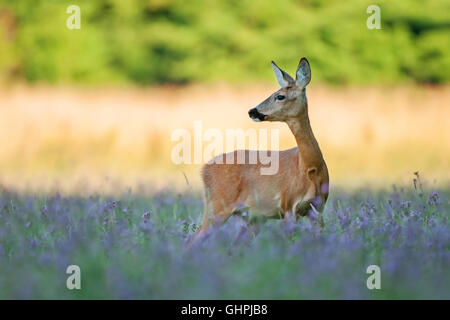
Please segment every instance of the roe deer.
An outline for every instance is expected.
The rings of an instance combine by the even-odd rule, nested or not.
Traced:
[[[321,212],[328,196],[329,188],[329,179],[327,167],[318,144],[314,136],[310,125],[306,95],[306,88],[311,78],[310,66],[306,58],[301,58],[296,73],[296,80],[282,70],[272,61],[272,66],[278,82],[282,87],[257,106],[248,112],[250,118],[256,121],[279,121],[287,123],[297,142],[297,147],[282,151],[267,151],[278,153],[279,164],[278,171],[272,175],[260,175],[260,169],[263,165],[259,158],[256,164],[226,164],[225,161],[214,163],[219,158],[224,159],[228,154],[223,154],[210,160],[202,169],[202,177],[205,189],[204,198],[204,213],[198,235],[202,233],[208,229],[211,223],[216,225],[225,222],[239,207],[243,205],[249,208],[249,217],[254,218],[283,218],[287,220],[295,220],[297,216],[306,216],[311,209]],[[245,159],[249,159],[253,152],[259,151],[240,150],[245,152]],[[235,160],[238,151],[234,151]],[[321,215],[319,222],[323,224]]]

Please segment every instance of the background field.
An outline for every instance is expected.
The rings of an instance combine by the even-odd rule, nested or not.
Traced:
[[[260,234],[253,239],[244,221],[235,216],[199,245],[186,250],[185,241],[195,232],[202,207],[201,197],[189,193],[179,194],[164,191],[150,198],[129,192],[115,197],[33,196],[3,191],[0,197],[0,298],[43,299],[433,299],[450,299],[450,276],[448,269],[450,259],[449,216],[448,191],[422,189],[416,176],[416,186],[398,187],[380,193],[369,189],[349,193],[335,188],[324,212],[325,228],[321,229],[311,225],[308,218],[288,225],[279,220],[266,223]],[[66,267],[74,263],[81,268],[81,290],[66,290]],[[381,268],[381,290],[368,290],[366,268],[374,264]]]
[[[443,0],[377,1],[381,11],[381,30],[368,30],[366,9],[373,1],[308,0],[304,1],[116,0],[28,0],[14,1],[0,0],[0,298],[119,299],[247,298],[258,299],[340,298],[387,299],[450,298],[450,214],[450,1]],[[280,149],[290,148],[296,144],[285,123],[253,123],[246,113],[278,88],[269,63],[272,59],[292,75],[301,56],[307,56],[312,68],[312,81],[307,90],[310,119],[330,171],[331,193],[324,212],[325,228],[319,229],[306,218],[288,225],[280,221],[269,221],[257,237],[250,236],[245,223],[237,215],[198,246],[186,251],[185,243],[197,229],[202,211],[200,165],[175,165],[171,160],[171,134],[179,128],[192,132],[194,121],[200,121],[205,129],[280,129]],[[66,267],[72,263],[82,267],[82,291],[66,290]],[[382,290],[368,290],[366,268],[373,264],[381,266]],[[67,7],[74,3],[81,7],[81,30],[66,29]]]
[[[177,87],[129,88],[97,88],[93,89],[65,88],[19,87],[0,91],[0,180],[5,186],[38,191],[82,192],[99,191],[106,193],[120,192],[130,187],[134,190],[145,188],[148,192],[155,192],[165,186],[185,190],[199,190],[201,186],[199,174],[200,165],[175,165],[171,159],[171,150],[179,141],[171,141],[171,134],[175,129],[184,128],[193,134],[193,122],[201,119],[204,129],[213,128],[221,130],[240,128],[280,129],[280,149],[295,147],[295,141],[286,125],[279,123],[253,123],[246,113],[277,88],[275,84],[238,86],[221,85]],[[308,93],[312,126],[329,166],[332,186],[360,187],[364,186],[387,187],[394,183],[410,183],[414,171],[419,171],[429,185],[444,185],[449,182],[450,162],[450,109],[445,102],[450,100],[450,87],[330,87],[312,84]]]

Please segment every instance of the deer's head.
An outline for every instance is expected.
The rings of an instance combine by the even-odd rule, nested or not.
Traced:
[[[281,69],[272,61],[272,66],[277,80],[281,87],[281,88],[270,96],[256,107],[248,111],[250,117],[255,121],[286,121],[290,118],[298,117],[303,113],[307,113],[306,87],[310,81],[311,77],[311,72],[309,64],[306,58],[302,58],[299,63],[296,73],[296,79],[294,80],[291,76]]]

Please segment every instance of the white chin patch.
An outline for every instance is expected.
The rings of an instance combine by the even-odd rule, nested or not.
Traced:
[[[260,122],[262,121],[258,118],[253,118],[252,116],[252,120],[256,122]]]

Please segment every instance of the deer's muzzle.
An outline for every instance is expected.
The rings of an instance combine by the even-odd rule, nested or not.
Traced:
[[[258,122],[258,121],[262,121],[265,120],[266,116],[258,111],[257,108],[250,109],[248,113],[251,119]]]

